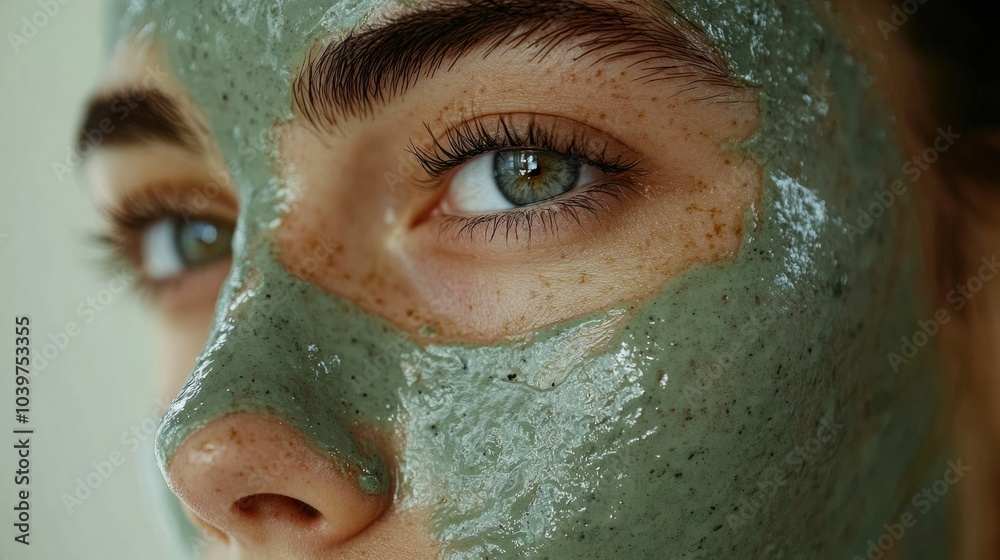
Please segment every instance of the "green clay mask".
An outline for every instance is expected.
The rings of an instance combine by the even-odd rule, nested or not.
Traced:
[[[747,216],[743,246],[735,260],[692,268],[653,297],[542,330],[518,341],[491,345],[419,345],[383,321],[291,275],[278,262],[271,234],[282,216],[285,194],[268,157],[261,157],[254,141],[267,137],[272,125],[290,118],[290,82],[313,42],[360,24],[377,2],[294,0],[266,7],[254,1],[136,0],[127,4],[125,30],[154,22],[157,39],[188,94],[206,112],[241,196],[242,211],[234,251],[234,268],[222,294],[210,340],[191,377],[164,419],[156,452],[162,469],[186,437],[221,415],[244,410],[274,415],[296,427],[371,493],[391,492],[400,504],[430,512],[428,529],[446,558],[737,558],[850,557],[894,519],[924,473],[912,467],[934,427],[936,362],[931,352],[893,368],[885,356],[916,324],[913,281],[918,269],[916,239],[911,202],[903,199],[860,235],[848,230],[847,225],[901,174],[901,161],[883,107],[872,101],[864,69],[849,57],[826,9],[796,0],[676,0],[677,11],[709,34],[742,79],[758,88],[763,112],[762,128],[744,147],[761,165],[764,189],[759,205]],[[382,458],[350,434],[357,424],[406,435],[395,489]],[[922,545],[920,552],[931,558],[941,550]]]

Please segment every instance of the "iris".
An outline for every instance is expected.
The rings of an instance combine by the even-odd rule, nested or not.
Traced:
[[[577,160],[551,151],[534,149],[512,149],[498,151],[494,158],[494,176],[498,188],[505,198],[513,204],[521,206],[537,203],[562,195],[575,187],[581,175],[582,164]]]

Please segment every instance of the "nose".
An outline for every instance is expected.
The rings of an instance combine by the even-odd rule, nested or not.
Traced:
[[[390,376],[403,377],[399,368],[373,374],[367,357],[384,337],[371,340],[358,334],[374,332],[367,317],[354,312],[349,304],[289,275],[273,262],[266,236],[250,244],[255,248],[240,262],[219,300],[218,313],[206,345],[185,385],[165,413],[156,437],[155,456],[168,485],[198,519],[226,537],[233,550],[245,549],[262,558],[320,558],[365,531],[381,517],[391,497],[392,475],[384,453],[393,453],[389,445],[378,445],[397,410]]]
[[[358,474],[351,472],[349,465],[312,448],[299,431],[273,417],[255,413],[231,413],[213,421],[191,435],[175,451],[165,471],[168,484],[200,520],[225,536],[233,546],[247,547],[262,553],[298,550],[302,557],[321,556],[357,535],[379,518],[386,505],[386,492],[371,493],[360,487]]]

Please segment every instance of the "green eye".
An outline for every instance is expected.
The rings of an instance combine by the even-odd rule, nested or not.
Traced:
[[[561,195],[575,188],[580,178],[583,165],[578,161],[568,156],[545,150],[533,149],[512,149],[495,152],[493,165],[494,177],[497,187],[506,200],[515,205],[522,206],[538,203]]]
[[[232,230],[207,221],[193,221],[176,226],[176,244],[180,260],[187,266],[192,267],[207,264],[225,256],[230,252]]]
[[[233,231],[232,227],[218,222],[207,220],[198,220],[186,221],[176,218],[168,218],[159,221],[147,228],[143,235],[142,246],[142,268],[148,278],[160,280],[176,277],[188,269],[210,264],[230,255]]]
[[[509,148],[482,154],[459,167],[450,182],[448,200],[451,212],[458,215],[474,215],[515,209],[540,203],[560,197],[576,189],[600,180],[606,175],[591,165],[584,163],[577,158],[554,151],[535,148]]]

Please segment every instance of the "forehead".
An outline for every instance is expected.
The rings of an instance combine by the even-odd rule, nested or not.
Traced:
[[[257,114],[271,123],[285,117],[288,105],[269,103],[283,96],[294,73],[296,64],[301,62],[318,39],[335,36],[375,18],[403,9],[404,3],[393,0],[291,0],[264,4],[252,1],[194,0],[125,0],[117,5],[113,18],[118,24],[113,30],[113,40],[118,46],[108,79],[112,82],[143,79],[150,65],[163,64],[172,75],[163,81],[167,88],[174,90],[181,85],[196,104],[210,113],[226,108],[226,102],[237,103],[241,101],[260,107],[271,107],[274,114]],[[245,95],[229,95],[234,92],[252,92]]]

